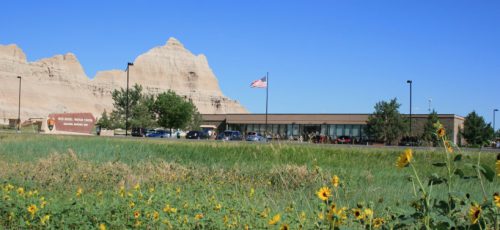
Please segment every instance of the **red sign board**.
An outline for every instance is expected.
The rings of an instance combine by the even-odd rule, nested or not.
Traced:
[[[91,133],[96,121],[91,113],[64,113],[60,114],[50,114],[47,122],[49,127],[52,125],[54,130],[59,131],[81,133],[91,134]]]

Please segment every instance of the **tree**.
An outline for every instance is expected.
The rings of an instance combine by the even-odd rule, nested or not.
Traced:
[[[159,94],[156,99],[154,106],[154,111],[156,112],[158,120],[158,124],[163,127],[172,129],[175,128],[184,129],[188,125],[191,120],[196,107],[194,105],[191,101],[187,101],[183,98],[174,92],[170,90],[168,92]]]
[[[188,130],[201,130],[202,118],[201,114],[198,111],[196,107],[194,107],[194,108],[191,120],[187,126]]]
[[[469,145],[476,146],[481,146],[488,143],[493,138],[494,134],[493,129],[490,124],[486,124],[483,117],[478,115],[474,110],[473,112],[469,113],[465,118],[464,124],[464,128],[462,134],[465,139]]]
[[[422,139],[427,142],[433,146],[437,146],[439,140],[436,134],[436,129],[435,124],[439,122],[439,119],[436,111],[434,109],[429,115],[426,122],[424,126],[424,130],[422,135]]]
[[[406,122],[398,110],[400,105],[395,98],[390,101],[391,102],[381,101],[375,104],[375,112],[369,116],[365,130],[368,136],[375,138],[376,141],[383,142],[388,144],[392,144],[401,137],[406,130]]]
[[[102,128],[106,129],[110,129],[112,128],[112,124],[110,119],[108,117],[106,110],[104,110],[102,114],[100,119],[98,120],[97,125],[98,125]]]
[[[142,86],[136,84],[131,88],[129,90],[128,107],[129,113],[128,117],[129,121],[129,127],[153,127],[155,124],[155,119],[153,110],[154,100],[153,96],[144,95],[142,92]],[[125,121],[127,106],[127,93],[126,89],[121,88],[120,90],[114,90],[112,94],[114,109],[111,114],[111,122],[113,127],[118,128],[125,128]]]

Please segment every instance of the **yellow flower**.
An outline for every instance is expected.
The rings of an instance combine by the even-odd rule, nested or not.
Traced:
[[[37,211],[38,210],[36,205],[33,204],[29,206],[28,207],[27,209],[30,214],[31,212],[31,215],[34,215]]]
[[[249,197],[253,197],[253,196],[255,192],[254,188],[251,188],[250,190]]]
[[[7,191],[11,191],[10,190],[14,189],[14,186],[10,184],[8,184],[3,188]]]
[[[154,187],[150,187],[149,190],[150,193],[152,193],[156,190],[155,189]]]
[[[453,149],[454,150],[450,142],[448,141],[443,142],[445,143],[445,146],[447,150],[449,153],[453,153]]]
[[[445,136],[446,135],[446,131],[442,126],[437,130],[437,134],[439,138],[441,138]]]
[[[317,196],[320,197],[318,198],[324,201],[329,200],[327,199],[331,196],[331,192],[329,188],[327,187],[323,187],[317,192]]]
[[[42,209],[47,205],[47,202],[44,200],[42,200],[40,205]]]
[[[141,221],[137,220],[136,221],[134,225],[135,227],[139,227],[141,225]]]
[[[140,185],[138,182],[134,187],[135,190],[140,190]]]
[[[49,222],[50,216],[51,215],[46,215],[40,218],[40,220],[41,224],[44,225],[45,225],[48,220]]]
[[[331,182],[334,187],[338,187],[339,185],[339,177],[336,175],[334,175],[331,180]]]
[[[222,207],[223,206],[219,203],[220,204],[215,205],[214,210],[216,211],[220,211]]]
[[[335,225],[339,225],[343,223],[343,221],[347,219],[347,215],[346,212],[347,208],[343,207],[338,209],[333,205],[332,206],[328,213],[328,218],[330,221],[334,221]]]
[[[399,168],[403,168],[407,166],[411,161],[413,154],[413,153],[412,149],[406,149],[398,158],[397,163],[396,161],[396,166]]]
[[[124,197],[125,195],[125,188],[122,184],[120,187],[119,193],[121,197]]]
[[[493,200],[496,206],[500,208],[500,196],[498,192],[496,192],[493,196]]]
[[[24,193],[24,188],[23,187],[19,187],[17,190],[17,192],[19,195],[23,195]]]
[[[283,224],[280,228],[280,230],[289,230],[289,225],[287,224]]]
[[[106,230],[107,229],[105,224],[103,223],[102,222],[99,226],[99,229],[102,230]]]
[[[82,195],[83,191],[83,190],[80,186],[77,190],[76,195],[78,197],[80,197]]]
[[[472,224],[476,224],[478,221],[481,215],[481,213],[482,211],[480,206],[475,204],[473,204],[469,210],[469,217],[470,221]]]
[[[383,223],[384,225],[385,220],[382,218],[376,218],[374,219],[372,224],[374,228],[378,228],[382,227]]]
[[[267,218],[270,211],[270,209],[269,208],[265,208],[260,214],[261,217],[263,218]]]
[[[159,218],[159,212],[158,211],[154,211],[153,216],[153,218],[156,222]]]
[[[178,210],[175,208],[169,207],[171,206],[167,204],[163,209],[164,212],[167,213],[174,213]]]
[[[369,218],[372,218],[373,216],[373,210],[369,208],[366,208],[364,211],[365,216]]]
[[[195,219],[199,220],[203,218],[205,216],[201,213],[195,215]]]
[[[130,208],[134,208],[135,207],[135,203],[132,201],[130,201],[129,206]]]
[[[140,217],[140,212],[138,211],[134,211],[134,218],[136,219]]]
[[[269,220],[268,224],[271,225],[276,225],[280,220],[281,219],[280,214],[276,214],[273,218]]]
[[[306,220],[306,216],[307,217],[305,212],[303,210],[300,214],[300,221],[303,222]]]
[[[321,211],[319,214],[318,212],[318,218],[319,220],[323,220],[324,219],[324,215]]]
[[[353,214],[356,219],[359,220],[365,219],[365,214],[361,209],[355,208],[356,209],[352,209]]]

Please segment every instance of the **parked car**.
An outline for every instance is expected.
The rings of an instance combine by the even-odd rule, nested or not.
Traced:
[[[337,139],[337,143],[342,144],[348,144],[352,142],[352,140],[350,136],[339,136]]]
[[[217,140],[242,140],[242,136],[240,132],[238,131],[234,131],[228,130],[221,133],[217,136]]]
[[[399,143],[400,146],[418,146],[422,145],[422,142],[419,137],[414,137],[416,136],[410,137],[411,136],[406,136],[402,138]]]
[[[156,130],[153,132],[148,133],[147,132],[146,137],[155,138],[166,138],[170,137],[170,132],[163,130]]]
[[[137,137],[145,137],[147,133],[148,130],[145,128],[132,128],[132,130],[131,135]]]
[[[267,141],[267,138],[258,133],[254,132],[249,132],[246,137],[246,141],[263,142]]]
[[[186,135],[186,139],[208,139],[208,134],[202,131],[189,131]]]

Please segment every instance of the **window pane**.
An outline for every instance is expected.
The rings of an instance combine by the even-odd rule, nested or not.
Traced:
[[[337,137],[340,136],[344,135],[343,134],[343,131],[344,125],[337,125],[336,133]]]

